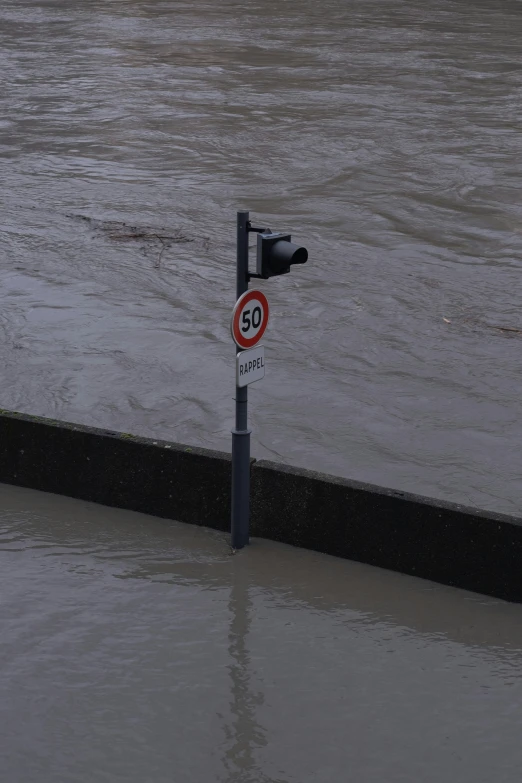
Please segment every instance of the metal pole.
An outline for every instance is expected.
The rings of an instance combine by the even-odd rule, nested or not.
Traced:
[[[250,431],[248,427],[248,385],[241,388],[236,386],[235,428],[232,432],[232,492],[231,515],[231,541],[233,549],[240,549],[249,543],[250,485]],[[248,290],[248,233],[249,211],[237,211],[237,273],[236,300]],[[236,353],[240,352],[239,347]]]

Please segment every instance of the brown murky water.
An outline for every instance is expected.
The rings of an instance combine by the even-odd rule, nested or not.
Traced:
[[[519,779],[521,764],[522,607],[327,556],[257,540],[239,555],[231,556],[226,536],[206,530],[30,491],[0,486],[0,628],[0,752],[2,779],[11,783],[90,783],[94,781],[137,783],[335,783],[346,780],[385,783],[513,783]]]
[[[287,277],[263,284],[274,312],[266,342],[268,375],[251,393],[254,454],[507,512],[520,512],[522,416],[521,387],[522,129],[522,4],[516,0],[481,1],[451,0],[359,0],[222,2],[161,0],[3,0],[0,6],[0,360],[3,365],[0,406],[212,447],[229,448],[233,403],[233,351],[228,330],[234,291],[234,221],[237,208],[248,208],[271,228],[289,230],[310,249],[310,263]]]

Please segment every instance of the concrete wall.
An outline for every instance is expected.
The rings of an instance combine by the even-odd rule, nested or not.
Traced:
[[[230,498],[231,460],[228,454],[171,443],[6,412],[0,412],[0,482],[36,489],[195,524],[226,530],[230,529]]]
[[[355,560],[512,600],[522,602],[522,520],[474,510],[466,507],[264,461],[252,462],[252,534]],[[223,530],[229,530],[231,462],[228,454],[37,418],[4,411],[0,413],[0,481]]]
[[[260,460],[253,465],[253,484],[252,533],[256,535],[460,587],[515,601],[522,601],[522,520],[480,511],[454,504]]]

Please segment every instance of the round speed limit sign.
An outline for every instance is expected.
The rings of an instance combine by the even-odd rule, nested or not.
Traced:
[[[237,301],[232,314],[231,329],[232,336],[239,349],[249,349],[256,345],[263,336],[269,321],[269,305],[266,296],[258,290],[252,290],[242,295]]]

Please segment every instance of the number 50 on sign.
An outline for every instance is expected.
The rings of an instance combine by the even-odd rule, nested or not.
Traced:
[[[262,338],[267,327],[269,319],[269,307],[267,298],[261,291],[253,290],[242,295],[237,301],[232,314],[231,329],[232,336],[237,346],[242,349],[249,349],[254,347]]]

